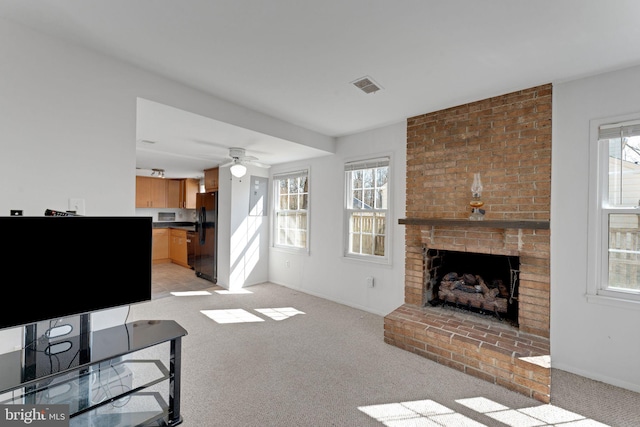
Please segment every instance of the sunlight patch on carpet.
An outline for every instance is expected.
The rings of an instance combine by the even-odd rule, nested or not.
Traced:
[[[587,418],[583,416],[549,404],[519,409],[511,409],[493,401],[482,397],[477,398],[463,399],[456,400],[456,402],[476,411],[484,414],[493,419],[512,427],[556,426],[560,424],[564,426],[607,427],[607,425]]]
[[[281,308],[270,308],[256,309],[254,310],[277,321],[286,319],[294,316],[298,314],[305,314],[305,313],[296,309],[292,307],[285,307]]]
[[[358,409],[386,426],[393,427],[426,426],[448,426],[448,425],[460,427],[484,427],[484,425],[456,412],[451,409],[432,400],[415,401],[375,405],[359,407]]]
[[[171,292],[172,295],[177,296],[197,296],[208,295],[212,295],[210,292],[206,291],[180,291],[178,292]]]
[[[243,294],[252,294],[253,292],[243,289],[239,288],[241,289],[231,290],[216,290],[215,292],[222,295],[226,295]]]
[[[240,323],[263,322],[265,320],[242,309],[223,309],[221,310],[201,310],[202,313],[216,322],[220,324]]]
[[[374,405],[358,407],[359,410],[386,426],[393,427],[426,426],[434,426],[478,427],[495,425],[495,420],[510,427],[551,427],[555,426],[578,427],[610,427],[605,424],[584,417],[580,415],[549,404],[519,409],[513,409],[483,397],[461,399],[454,401],[476,412],[492,418],[485,425],[432,400],[424,400]]]

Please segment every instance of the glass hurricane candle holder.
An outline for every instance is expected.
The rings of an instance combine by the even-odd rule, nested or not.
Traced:
[[[481,180],[480,173],[474,173],[474,177],[473,182],[471,188],[472,197],[470,203],[469,203],[472,209],[472,213],[469,217],[469,220],[483,220],[485,211],[481,209],[484,204],[485,203],[481,200],[481,196],[483,188]]]

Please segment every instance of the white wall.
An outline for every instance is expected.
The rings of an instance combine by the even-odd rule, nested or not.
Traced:
[[[589,227],[588,216],[589,178],[589,138],[590,120],[635,113],[640,118],[640,67],[624,70],[554,85],[553,119],[551,233],[551,357],[553,367],[640,392],[640,370],[637,365],[640,358],[640,308],[597,303],[586,299],[589,260],[587,249]]]
[[[300,254],[274,248],[270,248],[269,265],[269,281],[337,302],[381,315],[385,315],[404,303],[404,226],[398,225],[398,219],[405,216],[406,150],[406,121],[397,124],[337,139],[336,154],[306,161],[280,165],[271,168],[270,174],[310,168],[309,187],[310,194],[309,207],[310,214],[309,254]],[[392,195],[392,214],[387,223],[391,233],[391,265],[382,265],[345,259],[342,255],[343,242],[344,166],[345,161],[391,153]],[[374,287],[369,289],[364,281],[367,276],[374,276]]]
[[[292,141],[333,152],[335,139],[290,124],[202,93],[185,86],[70,44],[60,42],[16,24],[0,19],[0,146],[0,215],[9,215],[11,209],[22,209],[27,216],[42,216],[46,208],[68,210],[69,197],[85,199],[85,216],[135,215],[135,157],[136,101],[140,97]],[[21,344],[19,330],[0,331],[0,351],[10,350]],[[95,327],[105,327],[112,323],[121,323],[127,310],[117,310],[95,316]],[[47,285],[42,276],[22,277],[24,285]]]
[[[231,290],[238,290],[253,285],[268,281],[269,233],[269,223],[268,216],[257,216],[249,214],[251,183],[251,176],[268,178],[269,174],[268,169],[247,165],[247,174],[241,178],[232,177],[228,167],[221,168],[219,172],[220,187],[218,205],[218,285]]]

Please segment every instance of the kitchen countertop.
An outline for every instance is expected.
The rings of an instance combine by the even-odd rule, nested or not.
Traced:
[[[170,221],[166,222],[153,222],[153,228],[167,228],[184,230],[189,231],[195,231],[195,223],[191,222],[177,222]]]

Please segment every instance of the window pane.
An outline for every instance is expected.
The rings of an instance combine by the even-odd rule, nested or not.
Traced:
[[[288,210],[288,196],[284,195],[281,195],[279,198],[279,209],[282,210]]]
[[[382,167],[376,169],[376,187],[381,187],[386,186],[388,177],[388,167]]]
[[[363,171],[361,170],[356,170],[358,171],[354,171],[351,173],[352,177],[352,188],[355,189],[361,189],[363,186]]]
[[[351,203],[352,203],[351,208],[356,209],[362,209],[363,207],[363,191],[361,190],[354,190],[352,194],[352,198]]]
[[[298,208],[298,196],[297,194],[293,194],[289,196],[289,210],[297,210]]]
[[[385,215],[383,214],[378,214],[376,217],[376,234],[384,235],[385,233],[386,226],[386,222]]]
[[[298,192],[298,178],[288,179],[289,185],[289,193],[294,194]]]
[[[628,137],[609,139],[609,193],[608,202],[610,206],[636,206],[640,205],[640,136]]]
[[[351,238],[351,250],[349,250],[353,253],[357,253],[357,254],[361,253],[360,248],[360,235],[358,234],[354,234]]]
[[[282,194],[286,194],[288,189],[288,184],[287,180],[280,180],[279,183],[279,193]]]
[[[289,229],[293,229],[297,228],[297,223],[295,215],[289,214],[287,215],[287,219],[286,228]]]
[[[374,191],[369,189],[370,190],[364,190],[363,207],[365,209],[373,209],[374,207],[374,201],[373,194],[374,196]]]
[[[631,214],[609,214],[609,249],[608,253],[609,265],[609,288],[614,288],[640,292],[640,226],[639,215]]]
[[[374,178],[373,169],[365,169],[363,172],[363,187],[366,188],[370,188],[374,187]]]
[[[362,237],[362,245],[361,252],[362,254],[373,255],[374,251],[373,242],[373,236],[369,234],[363,234]]]
[[[384,256],[385,254],[385,240],[384,236],[376,236],[375,239],[375,255],[380,256]]]
[[[351,220],[351,229],[353,233],[358,233],[362,230],[361,223],[361,217],[357,214],[353,213]]]
[[[362,228],[362,232],[365,233],[373,233],[373,218],[372,214],[368,213],[363,213],[362,215],[361,213]]]

